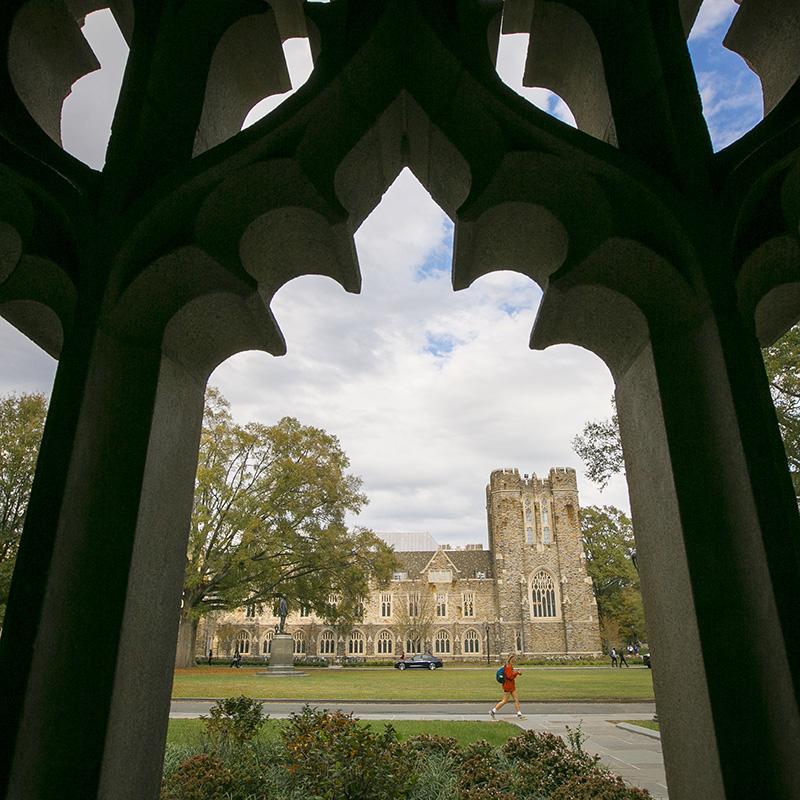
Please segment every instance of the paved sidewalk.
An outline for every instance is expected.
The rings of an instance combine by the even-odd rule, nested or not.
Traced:
[[[517,720],[512,707],[505,707],[497,716],[498,720],[518,724],[521,728],[552,732],[564,736],[567,725],[574,730],[579,726],[586,735],[584,750],[600,756],[603,764],[632,784],[646,789],[659,800],[668,798],[660,740],[618,728],[615,723],[632,719],[650,719],[656,711],[653,703],[531,703],[522,705],[527,719]],[[352,701],[320,701],[310,704],[340,710],[365,720],[459,720],[490,721],[488,711],[492,703],[443,702],[439,703],[404,703]],[[207,712],[213,702],[196,700],[172,700],[170,718],[193,718]],[[263,702],[264,711],[272,718],[286,718],[292,713],[299,712],[304,703],[297,701],[271,701]]]

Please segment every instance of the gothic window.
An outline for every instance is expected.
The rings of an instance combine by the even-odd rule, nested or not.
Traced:
[[[357,630],[352,631],[348,640],[348,655],[363,655],[364,653],[365,639],[364,634]]]
[[[379,633],[377,640],[376,647],[377,654],[392,654],[393,644],[392,634],[388,630],[384,630]]]
[[[256,608],[255,604],[248,604],[245,609],[245,614],[246,618],[254,618],[256,615]]]
[[[271,647],[274,635],[274,631],[269,631],[265,636],[262,643],[262,654],[267,655],[271,653]]]
[[[471,629],[465,632],[463,642],[463,652],[466,654],[475,654],[480,652],[480,638],[478,633],[474,630]]]
[[[548,526],[544,526],[543,529],[542,538],[543,544],[547,545],[551,544],[552,540],[550,528]]]
[[[300,631],[298,631],[293,634],[293,653],[296,655],[300,655],[305,654],[306,650],[306,646],[304,634]]]
[[[407,655],[419,653],[421,650],[421,643],[419,638],[408,638],[406,641],[406,646],[405,651]]]
[[[531,585],[532,616],[536,618],[542,618],[553,617],[557,616],[556,607],[555,587],[552,577],[544,571],[540,571],[534,578]]]
[[[526,540],[528,544],[533,544],[533,531],[532,527],[527,527],[526,530]]]
[[[355,606],[354,611],[355,618],[359,620],[363,620],[365,609],[363,602],[358,601]]]
[[[299,616],[302,618],[307,618],[310,616],[311,610],[310,606],[301,603],[299,611]]]
[[[448,632],[444,630],[440,630],[437,634],[434,643],[435,653],[440,654],[450,654],[450,636]]]
[[[516,652],[522,652],[522,639],[520,631],[516,631],[515,638],[515,646]]]
[[[549,512],[547,508],[543,507],[541,512],[542,522],[543,526],[549,525]]]
[[[335,654],[336,649],[336,645],[334,633],[330,630],[326,630],[320,635],[319,642],[319,653],[325,655],[330,655]]]
[[[381,617],[387,618],[392,616],[392,597],[391,593],[381,593]]]
[[[337,593],[331,593],[328,597],[328,604],[333,607],[337,607],[341,600],[341,596]]]
[[[436,617],[447,617],[447,593],[437,593],[436,598]]]
[[[408,595],[408,617],[414,618],[419,616],[420,593],[413,593]]]
[[[242,654],[249,654],[250,650],[250,634],[246,631],[241,631],[237,638],[236,651]]]
[[[474,592],[465,592],[463,595],[463,617],[474,617]]]

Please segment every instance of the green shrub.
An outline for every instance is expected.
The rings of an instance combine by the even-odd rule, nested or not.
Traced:
[[[264,714],[261,702],[242,695],[238,697],[222,699],[216,702],[210,709],[210,716],[200,716],[205,724],[206,734],[212,744],[228,745],[234,743],[242,743],[252,741],[257,735],[267,718]]]
[[[394,729],[388,724],[383,733],[377,734],[356,722],[350,714],[322,711],[305,706],[300,714],[294,714],[281,734],[286,749],[285,764],[295,786],[307,796],[320,800],[393,800],[404,797],[414,780],[412,755],[399,747]]]
[[[455,757],[460,751],[459,743],[455,738],[436,735],[424,734],[420,734],[409,738],[401,743],[399,747],[403,750],[414,755],[416,757],[426,757],[430,755],[437,755]]]
[[[575,776],[554,791],[550,796],[550,800],[651,800],[651,795],[645,790],[635,787],[626,786],[621,778],[604,771],[599,771],[589,774]]]
[[[163,780],[160,798],[164,800],[228,800],[235,787],[233,775],[222,761],[214,755],[202,753],[188,758]]]
[[[456,756],[458,789],[462,800],[490,800],[492,792],[508,792],[514,780],[513,772],[509,768],[510,764],[503,754],[502,750],[493,747],[486,741],[472,742]]]

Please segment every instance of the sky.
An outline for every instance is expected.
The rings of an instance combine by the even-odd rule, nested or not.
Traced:
[[[354,237],[364,280],[361,295],[351,295],[327,277],[301,277],[281,288],[271,306],[287,341],[288,355],[278,358],[259,352],[240,353],[224,362],[209,379],[230,400],[235,420],[271,422],[288,415],[337,435],[350,459],[352,472],[361,477],[370,503],[354,523],[380,531],[427,531],[443,544],[487,543],[484,488],[491,470],[510,466],[545,478],[551,466],[576,467],[581,503],[630,508],[624,477],[616,476],[602,493],[585,476],[570,442],[588,420],[608,418],[614,383],[602,360],[582,348],[560,345],[538,353],[527,346],[541,292],[531,280],[512,272],[493,273],[455,294],[449,280],[454,226],[409,171],[404,169]],[[732,143],[762,118],[760,83],[738,55],[723,49],[721,42],[738,6],[731,0],[705,0],[688,41],[715,150]],[[103,68],[79,80],[64,105],[62,120],[64,149],[91,166],[101,168],[126,56],[125,43],[107,11],[88,16],[84,31]],[[0,394],[51,390],[56,363],[0,319]],[[568,124],[575,124],[564,101],[544,89],[521,87],[528,36],[502,36],[497,66],[501,78],[521,95]],[[308,78],[312,66],[306,40],[291,40],[284,45],[294,90]],[[265,115],[286,97],[265,98],[247,117],[246,125]]]

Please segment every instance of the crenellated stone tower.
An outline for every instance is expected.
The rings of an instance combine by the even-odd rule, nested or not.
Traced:
[[[493,470],[486,490],[489,544],[494,560],[495,587],[498,616],[496,624],[497,650],[507,652],[514,650],[537,655],[583,654],[600,651],[600,643],[597,612],[591,581],[586,572],[585,559],[580,536],[578,495],[575,470],[568,468],[553,468],[546,479],[520,474],[517,469]]]

